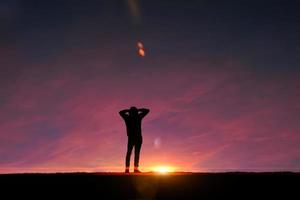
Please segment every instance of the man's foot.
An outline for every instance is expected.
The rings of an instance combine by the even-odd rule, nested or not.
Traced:
[[[140,170],[136,169],[135,168],[134,173],[142,173]]]
[[[125,173],[129,173],[129,169],[127,169],[126,168]]]

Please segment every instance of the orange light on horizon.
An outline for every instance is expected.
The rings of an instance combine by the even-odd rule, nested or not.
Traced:
[[[155,166],[154,168],[153,166],[153,171],[157,173],[163,174],[170,173],[175,171],[175,168],[170,166]]]

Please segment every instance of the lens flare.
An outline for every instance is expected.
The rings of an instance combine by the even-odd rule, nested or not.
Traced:
[[[144,49],[144,45],[140,42],[139,43],[138,41],[137,46],[139,49]]]
[[[145,51],[143,49],[139,49],[138,54],[142,57],[146,56],[145,55]]]
[[[146,56],[145,55],[145,51],[144,46],[142,42],[138,42],[137,45],[138,51],[138,55],[142,57]]]

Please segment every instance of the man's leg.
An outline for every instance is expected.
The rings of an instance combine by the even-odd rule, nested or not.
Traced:
[[[134,171],[136,172],[140,172],[138,168],[139,166],[139,161],[140,153],[142,142],[142,140],[140,140],[136,142],[135,145],[135,150],[134,165]]]
[[[126,167],[125,172],[128,173],[129,173],[130,159],[132,151],[134,144],[134,142],[130,139],[128,138],[127,150],[126,157],[126,162],[125,160]]]

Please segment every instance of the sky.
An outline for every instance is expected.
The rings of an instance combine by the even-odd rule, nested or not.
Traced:
[[[132,106],[150,108],[150,113],[143,120],[143,142],[140,164],[141,170],[150,170],[155,166],[172,166],[178,171],[300,171],[300,50],[299,1],[286,0],[260,1],[173,0],[167,1],[151,0],[42,0],[0,0],[0,173],[86,171],[124,171],[127,138],[125,125],[118,113],[122,109]],[[146,56],[142,57],[137,54],[137,42],[143,42]]]

